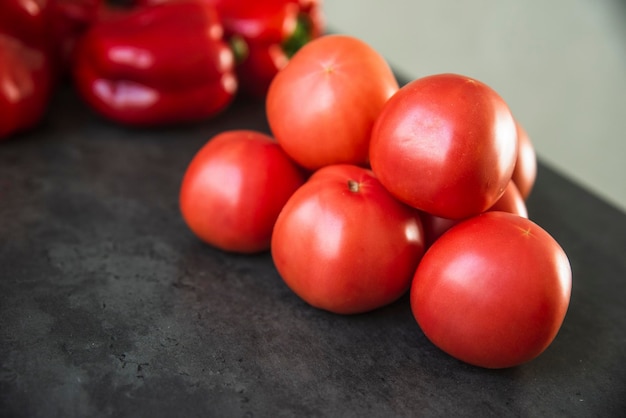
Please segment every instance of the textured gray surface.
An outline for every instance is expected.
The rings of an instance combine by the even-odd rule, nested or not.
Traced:
[[[530,216],[558,239],[570,257],[574,274],[572,302],[562,330],[551,347],[535,361],[510,370],[491,371],[468,366],[445,355],[427,341],[412,318],[407,297],[379,311],[357,316],[337,316],[308,307],[288,290],[275,271],[269,255],[241,256],[223,253],[198,242],[185,227],[178,213],[177,194],[184,169],[197,149],[215,132],[232,128],[267,129],[261,105],[240,102],[215,120],[189,127],[158,130],[131,130],[109,124],[87,111],[69,89],[61,92],[49,117],[40,129],[0,144],[0,415],[17,417],[326,416],[338,417],[471,415],[476,416],[618,416],[625,410],[626,284],[626,216],[541,165],[538,182],[529,204]]]

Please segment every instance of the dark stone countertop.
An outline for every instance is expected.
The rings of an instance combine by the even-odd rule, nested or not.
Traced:
[[[86,109],[70,89],[60,91],[42,127],[0,144],[0,415],[16,417],[233,417],[318,416],[341,417],[438,416],[620,416],[626,409],[626,215],[540,163],[537,183],[528,203],[531,218],[551,233],[567,252],[573,268],[573,291],[569,311],[557,339],[540,357],[525,365],[505,370],[487,370],[465,365],[440,351],[427,341],[412,317],[407,297],[379,310],[356,316],[337,316],[306,306],[283,284],[268,254],[245,256],[224,253],[200,243],[185,226],[178,212],[177,195],[184,170],[195,152],[214,134],[225,129],[250,128],[267,131],[262,104],[239,101],[219,117],[201,124],[180,128],[137,130],[109,124]]]

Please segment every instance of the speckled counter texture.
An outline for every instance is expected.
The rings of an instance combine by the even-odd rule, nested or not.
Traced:
[[[375,312],[353,316],[339,316],[316,310],[301,302],[281,281],[268,253],[252,256],[227,254],[200,243],[185,226],[178,212],[177,196],[184,169],[194,154],[213,134],[226,129],[249,128],[267,131],[262,104],[240,100],[219,117],[193,126],[158,129],[130,129],[108,123],[84,107],[69,87],[55,95],[53,108],[40,128],[0,144],[0,416],[14,417],[257,417],[618,416],[626,409],[626,303],[626,216],[541,164],[537,186],[529,201],[530,217],[554,235],[569,255],[574,275],[572,302],[564,324],[552,346],[536,360],[513,369],[494,371],[475,368],[447,356],[428,342],[412,317],[407,297]]]

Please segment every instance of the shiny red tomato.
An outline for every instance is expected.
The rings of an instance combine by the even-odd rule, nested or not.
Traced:
[[[504,193],[493,206],[488,209],[488,211],[502,211],[518,215],[523,217],[528,218],[528,211],[524,200],[515,184],[511,180],[506,188]],[[422,211],[421,217],[424,228],[427,246],[429,246],[448,229],[462,221],[462,220],[444,218],[435,216]]]
[[[388,64],[380,54],[361,40],[345,35],[328,35],[313,40],[300,49],[272,81],[266,99],[267,118],[273,135],[289,155],[301,165],[312,170],[331,164],[344,163],[359,165],[367,165],[371,130],[375,120],[387,99],[398,89],[398,84]]]
[[[515,366],[534,359],[550,345],[562,325],[569,304],[571,289],[571,269],[567,256],[555,239],[539,226],[526,218],[503,212],[486,212],[456,225],[439,238],[425,254],[416,271],[411,290],[411,306],[415,317],[424,334],[439,348],[456,358],[471,364],[488,368],[502,368]]]
[[[305,177],[303,172],[284,152],[274,139],[260,132],[244,130],[222,132],[214,137],[194,156],[185,173],[180,191],[179,202],[183,218],[190,229],[204,242],[227,251],[250,253],[269,250],[273,225],[282,207],[295,190],[304,183]]]
[[[497,93],[487,85],[469,77],[453,74],[439,74],[414,80],[400,89],[386,104],[376,122],[371,139],[370,158],[372,170],[392,194],[407,204],[434,215],[447,218],[460,219],[481,213],[493,205],[502,194],[511,178],[517,155],[517,138],[515,122],[507,105]]]
[[[417,265],[424,252],[423,230],[417,211],[399,202],[392,197],[369,170],[351,165],[331,165],[318,170],[288,201],[276,222],[271,244],[271,251],[276,268],[285,282],[295,293],[312,306],[340,314],[360,313],[381,307],[394,301],[407,291]]]
[[[518,215],[528,219],[528,213],[525,201],[516,184],[512,181],[510,181],[503,194],[494,205],[493,204],[487,211],[502,211]]]
[[[512,179],[515,183],[520,193],[524,199],[528,198],[536,180],[537,172],[537,160],[534,146],[526,131],[519,122],[516,122],[518,142],[518,154],[515,167],[512,175]]]

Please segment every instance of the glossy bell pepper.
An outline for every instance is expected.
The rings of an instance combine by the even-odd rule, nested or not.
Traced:
[[[88,27],[94,22],[103,0],[0,0],[0,28],[4,33],[13,35],[27,45],[47,52],[51,62],[51,69],[57,74],[64,74],[69,67],[69,61],[76,41]]]
[[[268,0],[264,1],[250,0],[204,0],[214,3],[223,22],[227,37],[234,48],[237,59],[237,73],[242,91],[259,98],[264,97],[271,82],[278,71],[286,65],[292,55],[301,47],[312,39],[321,35],[324,23],[320,0]]]
[[[28,45],[20,39],[10,34],[0,32],[0,140],[5,139],[16,133],[24,131],[33,127],[39,123],[45,113],[50,96],[52,82],[48,56],[44,51]]]
[[[321,0],[198,0],[216,7],[225,30],[225,35],[235,54],[237,62],[236,71],[240,86],[240,90],[254,97],[264,98],[271,80],[297,50],[312,39],[318,37],[323,33],[325,24]],[[177,0],[135,0],[136,4],[153,4],[173,1]]]
[[[113,121],[124,124],[145,126],[183,123],[202,120],[212,116],[223,110],[231,101],[238,87],[234,71],[234,55],[223,38],[223,28],[214,9],[207,4],[196,1],[182,1],[139,7],[118,16],[112,15],[92,25],[79,42],[75,56],[73,71],[75,84],[82,97],[98,112]]]
[[[49,42],[48,38],[49,32],[48,28],[50,11],[49,4],[49,0],[0,0],[0,31],[6,35],[10,35],[18,39],[23,43],[29,46],[44,49],[48,46]]]
[[[55,66],[62,75],[69,71],[73,54],[78,40],[97,19],[104,0],[48,0],[50,3],[50,21],[49,25],[50,37],[52,43],[51,48],[51,52],[55,60]]]

